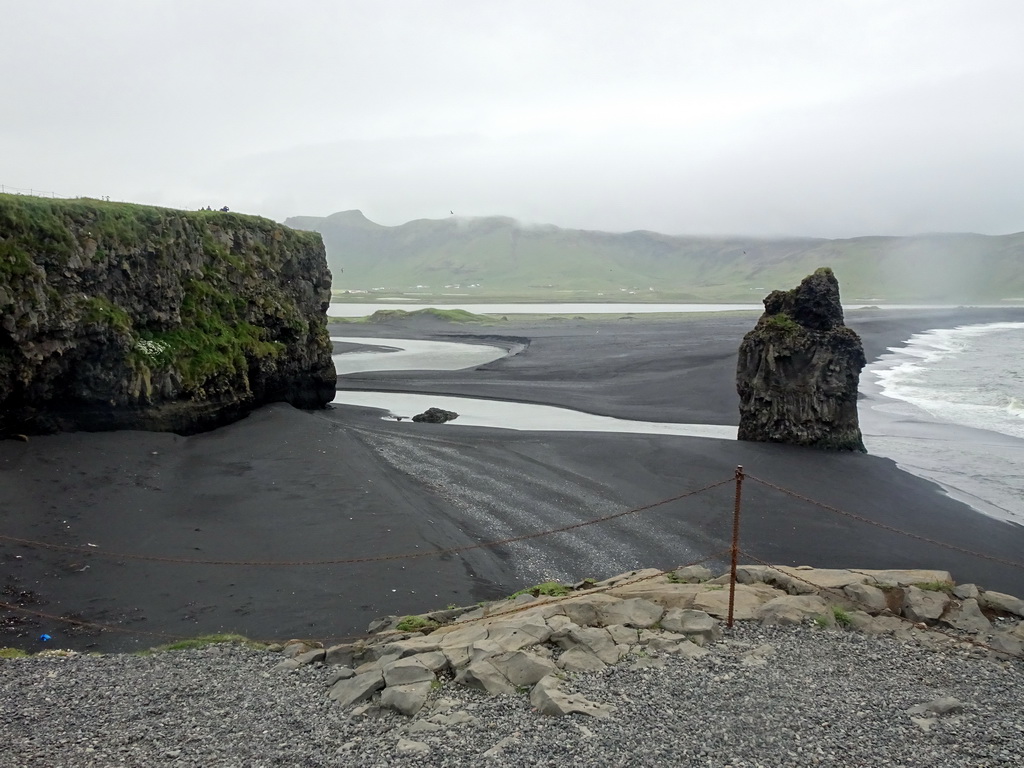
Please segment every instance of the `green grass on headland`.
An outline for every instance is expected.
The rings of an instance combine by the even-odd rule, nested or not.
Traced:
[[[412,311],[385,309],[378,310],[369,316],[357,318],[348,318],[328,317],[329,321],[333,323],[381,323],[426,318],[458,323],[496,323],[496,318],[486,315],[475,314],[459,309],[424,308]]]

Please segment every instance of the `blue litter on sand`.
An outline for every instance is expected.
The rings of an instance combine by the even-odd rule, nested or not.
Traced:
[[[50,635],[43,633],[39,638],[40,641],[45,643],[52,639]]]

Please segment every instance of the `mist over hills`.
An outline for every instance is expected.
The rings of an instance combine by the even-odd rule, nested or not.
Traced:
[[[818,266],[831,266],[840,280],[845,301],[933,302],[938,303],[997,302],[1024,297],[1024,235],[932,234],[904,237],[872,236],[846,239],[671,236],[648,231],[617,233],[561,228],[551,225],[525,225],[507,217],[419,219],[395,227],[375,224],[356,209],[321,217],[292,217],[285,221],[286,226],[322,233],[336,290],[401,292],[429,296],[456,295],[460,298],[490,298],[691,301],[759,301],[768,290],[790,287]]]

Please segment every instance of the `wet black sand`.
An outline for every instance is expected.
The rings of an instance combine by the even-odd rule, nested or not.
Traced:
[[[548,577],[599,577],[637,566],[667,567],[721,551],[727,546],[733,489],[731,484],[663,507],[568,533],[450,555],[352,564],[304,565],[300,562],[435,551],[567,525],[646,504],[731,477],[735,467],[836,507],[927,537],[1014,561],[1024,549],[1024,529],[985,518],[881,458],[695,438],[567,433],[531,433],[381,421],[374,412],[342,407],[310,413],[275,404],[221,430],[190,437],[140,432],[82,433],[0,442],[0,535],[84,548],[67,553],[0,539],[3,600],[35,611],[151,633],[101,631],[14,612],[0,612],[0,644],[38,649],[42,632],[58,647],[128,650],[200,633],[237,632],[261,639],[314,638],[327,642],[364,630],[370,619],[492,598]],[[662,320],[572,320],[471,325],[345,325],[332,329],[337,336],[502,337],[509,344],[530,340],[526,350],[511,358],[457,373],[393,373],[345,377],[340,386],[474,395],[562,405],[607,415],[663,421],[736,423],[733,365],[739,340],[756,319],[749,315]],[[775,562],[829,566],[947,568],[958,579],[1024,595],[1024,570],[894,534],[793,499],[749,481],[744,486],[743,546],[753,555]],[[851,312],[847,322],[862,335],[869,360],[916,331],[973,322],[1024,319],[1022,310]],[[284,561],[293,565],[197,565],[179,560]],[[169,558],[158,562],[102,555],[110,552]]]

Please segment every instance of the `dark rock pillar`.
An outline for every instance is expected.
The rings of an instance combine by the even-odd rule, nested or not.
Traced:
[[[820,268],[790,291],[774,291],[764,299],[765,310],[754,329],[747,333],[740,345],[737,368],[737,389],[740,399],[740,421],[738,435],[740,440],[787,443],[827,449],[865,451],[858,421],[857,404],[859,376],[866,362],[861,341],[855,332],[844,325],[838,282],[830,268]]]

